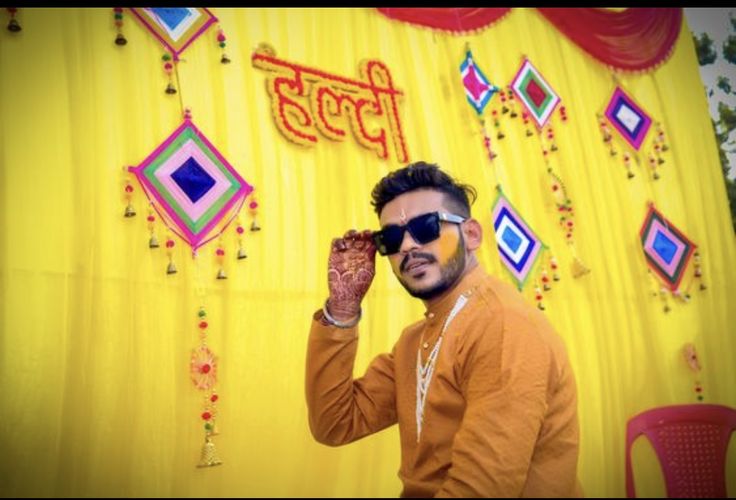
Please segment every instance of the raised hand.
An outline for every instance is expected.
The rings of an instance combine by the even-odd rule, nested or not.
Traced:
[[[350,229],[342,238],[333,238],[328,264],[328,282],[330,294],[327,305],[330,315],[340,322],[356,317],[359,313],[362,300],[369,288],[375,274],[375,259],[376,247],[372,240],[370,230],[359,232]]]

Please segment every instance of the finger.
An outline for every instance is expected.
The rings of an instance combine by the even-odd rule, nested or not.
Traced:
[[[345,242],[343,238],[335,238],[332,240],[331,249],[334,251],[340,252],[345,251],[347,247]]]
[[[356,230],[354,229],[350,229],[345,233],[344,238],[345,239],[349,240],[354,239],[357,235],[358,234]]]

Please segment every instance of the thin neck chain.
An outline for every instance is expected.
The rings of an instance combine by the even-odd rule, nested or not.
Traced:
[[[417,361],[416,370],[417,374],[416,395],[416,413],[417,435],[417,442],[419,442],[423,423],[424,408],[439,351],[444,335],[452,321],[467,303],[468,299],[465,294],[461,294],[456,301],[444,324],[439,336],[424,365],[421,360],[422,344],[421,339],[417,353]]]

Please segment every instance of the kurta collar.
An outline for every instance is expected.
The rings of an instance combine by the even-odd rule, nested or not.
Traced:
[[[481,265],[477,264],[474,268],[463,277],[457,285],[450,290],[439,300],[426,309],[424,316],[430,321],[436,318],[443,318],[450,312],[460,295],[464,294],[468,295],[472,293],[487,275]]]

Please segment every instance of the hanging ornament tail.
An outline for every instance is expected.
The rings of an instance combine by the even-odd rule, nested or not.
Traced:
[[[113,8],[114,14],[114,22],[116,27],[117,33],[114,43],[119,46],[123,46],[127,44],[127,40],[124,36],[122,32],[123,22],[123,8],[117,7]]]
[[[228,57],[225,52],[226,42],[226,37],[223,32],[221,28],[218,29],[217,37],[218,45],[222,49],[221,64],[227,64],[231,62],[231,61]]]
[[[8,31],[15,33],[20,32],[22,28],[15,17],[17,12],[17,8],[6,8],[6,9],[10,16],[9,22],[7,26]]]
[[[167,76],[168,80],[168,84],[165,90],[166,94],[176,94],[177,90],[173,83],[173,77],[172,75],[174,67],[174,63],[172,62],[172,58],[170,54],[167,53],[162,56],[162,60],[164,61],[163,68]]]

